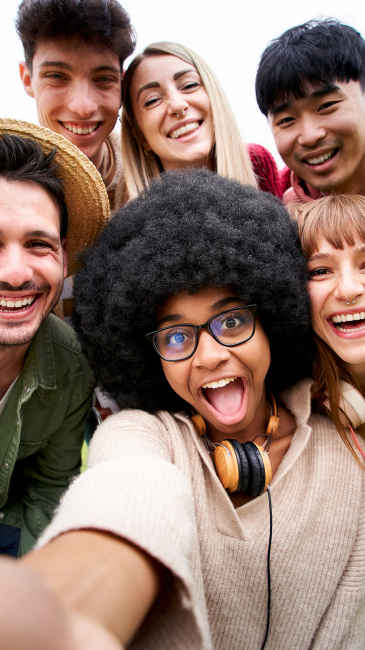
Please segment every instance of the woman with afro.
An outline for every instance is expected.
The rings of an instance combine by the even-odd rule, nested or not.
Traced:
[[[326,415],[311,414],[311,340],[305,261],[301,253],[296,227],[277,198],[204,170],[164,173],[152,186],[113,217],[95,247],[89,251],[75,283],[76,310],[74,322],[99,383],[118,401],[121,411],[107,418],[96,431],[90,445],[89,467],[69,488],[38,549],[23,561],[41,573],[71,615],[90,619],[132,649],[227,650],[362,649],[365,630],[365,528],[361,523],[364,499],[365,476]]]

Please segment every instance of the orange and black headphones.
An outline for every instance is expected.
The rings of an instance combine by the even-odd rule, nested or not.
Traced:
[[[253,441],[241,443],[233,439],[227,439],[215,445],[213,459],[216,471],[225,489],[231,492],[240,492],[255,498],[266,490],[272,479],[272,468],[268,453],[265,447]],[[271,441],[271,436],[277,431],[279,423],[277,404],[275,398],[271,395],[271,408],[272,412],[266,430],[267,441]],[[201,414],[197,414],[192,417],[193,423],[199,435],[204,436],[207,432],[206,424]]]

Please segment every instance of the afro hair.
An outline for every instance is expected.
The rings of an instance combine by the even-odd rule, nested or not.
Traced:
[[[312,350],[309,305],[306,289],[306,266],[300,247],[296,226],[279,200],[269,194],[224,178],[206,170],[186,170],[182,172],[166,172],[149,189],[116,213],[103,232],[97,244],[84,255],[82,269],[75,279],[75,303],[74,324],[98,381],[117,401],[121,408],[141,408],[150,412],[162,409],[172,411],[187,410],[187,405],[169,386],[164,376],[159,358],[144,334],[156,328],[156,310],[171,296],[183,291],[194,293],[205,287],[229,287],[247,304],[257,303],[259,318],[270,343],[272,361],[268,376],[270,389],[277,392],[310,373]]]

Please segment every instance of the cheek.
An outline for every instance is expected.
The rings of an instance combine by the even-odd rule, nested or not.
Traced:
[[[189,402],[188,381],[188,368],[186,363],[182,362],[177,363],[171,362],[166,362],[161,359],[161,366],[166,380],[172,389],[184,400]]]

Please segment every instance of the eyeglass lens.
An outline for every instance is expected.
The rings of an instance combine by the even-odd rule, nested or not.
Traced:
[[[209,331],[218,342],[228,346],[240,344],[251,338],[254,328],[254,314],[248,309],[242,308],[238,309],[234,309],[225,311],[209,320],[207,326]],[[168,360],[177,360],[182,359],[190,355],[195,349],[200,327],[191,325],[176,325],[161,330],[154,335],[154,343],[160,355]]]

